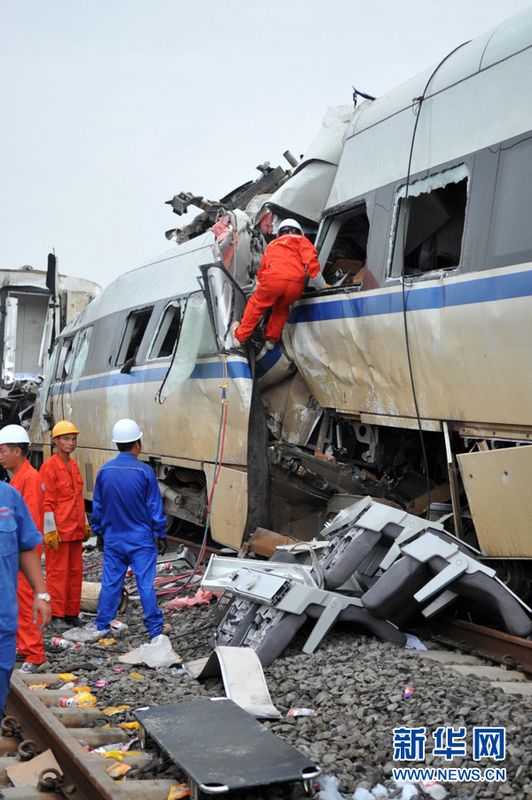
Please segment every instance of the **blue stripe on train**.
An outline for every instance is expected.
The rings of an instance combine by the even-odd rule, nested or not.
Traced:
[[[128,373],[113,372],[105,375],[81,378],[76,391],[107,388],[117,386],[140,384],[151,382],[163,382],[169,367],[151,367],[149,368],[137,368]],[[223,379],[223,366],[221,362],[197,363],[189,379]],[[244,378],[251,379],[251,372],[248,364],[241,361],[228,361],[228,374],[231,379]],[[59,394],[70,391],[71,381],[62,384],[56,383],[51,388],[51,394]]]
[[[527,271],[456,282],[447,281],[437,286],[425,287],[418,285],[414,288],[407,288],[405,294],[407,311],[429,310],[469,304],[497,301],[532,295],[532,271]],[[363,293],[329,301],[323,300],[301,304],[292,308],[289,319],[291,324],[399,313],[403,312],[403,298],[401,290],[370,295]]]

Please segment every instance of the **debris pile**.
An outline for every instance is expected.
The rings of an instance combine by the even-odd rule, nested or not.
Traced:
[[[478,552],[444,530],[442,525],[407,513],[366,497],[340,512],[322,532],[323,540],[279,547],[269,562],[212,556],[202,582],[202,589],[227,592],[235,596],[213,636],[217,645],[252,646],[265,667],[275,660],[309,618],[317,621],[303,648],[304,653],[312,653],[337,620],[353,622],[367,629],[383,640],[404,646],[407,638],[402,629],[420,616],[430,618],[459,598],[487,607],[508,633],[527,637],[532,631],[531,611],[496,577],[495,571],[480,561]]]

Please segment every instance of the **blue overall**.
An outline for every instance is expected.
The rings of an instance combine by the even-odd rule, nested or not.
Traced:
[[[2,712],[9,689],[9,682],[15,661],[17,620],[18,611],[17,600],[17,588],[19,564],[19,553],[33,549],[42,542],[42,537],[37,529],[21,496],[15,489],[0,481],[0,713]]]
[[[157,600],[153,584],[156,572],[157,549],[155,537],[166,537],[166,524],[161,496],[156,478],[151,468],[129,452],[124,452],[100,468],[96,478],[93,497],[91,526],[95,534],[103,537],[104,544],[102,582],[95,624],[99,630],[107,630],[112,619],[116,616],[121,596],[121,591],[127,570],[130,565],[136,577],[137,586],[144,612],[144,624],[151,638],[161,634],[163,623],[163,615],[157,604]]]

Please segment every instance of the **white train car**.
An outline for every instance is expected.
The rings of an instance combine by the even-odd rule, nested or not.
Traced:
[[[532,24],[531,9],[457,49],[437,65],[385,96],[357,107],[346,126],[338,123],[331,158],[319,156],[298,167],[293,178],[271,197],[254,232],[242,213],[233,217],[224,271],[214,266],[203,273],[203,287],[198,286],[199,266],[225,260],[212,231],[181,245],[168,257],[119,278],[65,331],[43,389],[40,414],[35,416],[33,439],[47,448],[51,421],[70,416],[83,429],[78,452],[90,494],[96,468],[113,453],[108,434],[117,416],[137,417],[145,429],[145,454],[158,474],[170,517],[202,523],[218,456],[220,385],[227,386],[228,413],[219,488],[212,501],[212,538],[235,548],[258,523],[310,536],[337,495],[366,493],[386,498],[416,512],[447,505],[458,535],[475,536],[486,558],[508,559],[512,566],[532,557],[530,482],[532,478],[532,372],[529,353],[532,328]],[[254,268],[251,259],[267,213],[283,217],[289,211],[316,240],[329,290],[308,293],[294,306],[280,347],[252,358],[230,349],[228,327],[242,312],[242,298],[232,278],[249,292]],[[261,390],[269,427],[268,437],[255,387]]]
[[[329,413],[329,443],[333,456],[370,472],[393,493],[414,499],[415,487],[400,486],[419,475],[419,490],[424,486],[427,465],[434,499],[452,500],[456,528],[463,533],[471,517],[482,552],[488,557],[531,558],[532,400],[530,345],[532,334],[532,115],[532,10],[528,9],[475,40],[460,47],[435,66],[385,96],[360,106],[353,115],[318,233],[319,256],[326,279],[341,286],[302,300],[294,307],[284,338],[284,352],[304,378],[311,396]],[[265,376],[283,356],[280,350],[263,364]],[[419,426],[425,432],[426,460],[414,432]]]
[[[0,400],[1,420],[3,424],[20,420],[24,425],[30,423],[36,391],[41,383],[51,342],[58,331],[73,320],[77,313],[99,294],[101,288],[92,281],[56,273],[56,257],[50,257],[52,267],[48,272],[36,269],[28,265],[18,269],[0,269]]]

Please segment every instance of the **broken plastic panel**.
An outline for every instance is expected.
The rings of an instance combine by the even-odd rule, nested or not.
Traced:
[[[191,294],[187,302],[178,342],[172,362],[165,379],[158,393],[158,398],[162,403],[173,392],[177,390],[190,376],[196,364],[199,352],[208,352],[214,348],[213,337],[208,315],[206,299],[199,293]]]
[[[75,350],[75,354],[71,369],[71,392],[75,392],[79,384],[79,382],[87,357],[89,350],[92,331],[92,326],[82,330],[76,337]]]
[[[205,294],[207,298],[211,320],[216,336],[219,352],[230,349],[233,345],[230,329],[232,322],[241,319],[246,302],[245,297],[241,289],[222,264],[217,263],[200,267],[203,277]]]

